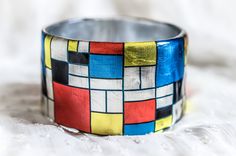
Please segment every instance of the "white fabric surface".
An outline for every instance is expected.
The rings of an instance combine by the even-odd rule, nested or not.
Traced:
[[[30,156],[55,155],[59,156],[66,155],[137,155],[175,155],[187,156],[194,155],[235,155],[236,133],[236,91],[236,49],[235,40],[236,32],[235,27],[236,1],[232,0],[153,0],[71,0],[37,0],[0,0],[0,96],[0,156]],[[185,28],[189,34],[190,42],[190,64],[187,75],[187,80],[190,104],[184,117],[174,128],[163,133],[129,137],[117,136],[100,137],[86,134],[78,135],[72,135],[55,126],[40,114],[40,45],[40,31],[43,26],[65,18],[78,17],[94,17],[115,16],[119,15],[141,16],[175,23]]]

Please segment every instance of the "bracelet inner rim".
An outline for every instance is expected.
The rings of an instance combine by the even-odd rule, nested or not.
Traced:
[[[71,19],[60,22],[49,26],[42,30],[45,33],[54,36],[66,39],[87,41],[106,42],[137,42],[154,41],[167,40],[177,38],[183,35],[185,32],[178,27],[174,25],[146,19],[134,18],[117,18],[113,19]]]

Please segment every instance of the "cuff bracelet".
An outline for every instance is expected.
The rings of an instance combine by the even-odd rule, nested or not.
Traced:
[[[42,69],[42,112],[56,123],[65,127],[77,129],[81,132],[103,135],[141,135],[153,132],[161,131],[170,127],[174,124],[182,117],[184,108],[185,98],[185,85],[184,80],[187,50],[187,37],[186,32],[175,25],[145,19],[133,18],[117,18],[113,19],[73,19],[60,22],[47,27],[42,32],[42,53],[41,57]]]

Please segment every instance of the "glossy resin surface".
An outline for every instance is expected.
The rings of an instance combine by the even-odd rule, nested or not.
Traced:
[[[163,130],[171,126],[180,119],[183,113],[185,99],[184,78],[186,59],[187,37],[185,33],[176,27],[171,25],[150,21],[141,21],[136,19],[131,21],[121,20],[103,21],[90,20],[80,21],[66,22],[62,22],[47,28],[43,31],[42,40],[42,99],[43,112],[57,123],[70,128],[74,128],[84,132],[102,135],[140,135]],[[98,31],[102,28],[105,31]],[[132,32],[130,27],[134,28]]]

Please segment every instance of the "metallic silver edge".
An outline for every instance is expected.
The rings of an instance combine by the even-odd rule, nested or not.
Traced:
[[[66,19],[49,25],[43,28],[42,31],[44,33],[47,35],[64,39],[69,40],[85,41],[90,42],[103,42],[120,43],[124,43],[126,42],[110,41],[106,41],[88,40],[74,39],[72,38],[64,37],[60,35],[54,35],[46,31],[49,27],[57,25],[62,25],[60,24],[66,23],[81,22],[89,20],[125,20],[126,20],[145,21],[155,23],[166,25],[168,25],[172,27],[174,27],[180,30],[180,33],[176,36],[175,37],[158,40],[141,41],[142,42],[150,42],[154,41],[159,42],[168,41],[180,38],[182,38],[186,35],[186,31],[181,28],[178,26],[170,23],[159,21],[154,20],[152,19],[137,17],[129,17],[125,16],[125,17],[120,16],[116,17],[94,18],[76,18]],[[137,41],[129,41],[129,43],[132,42],[137,42]]]

